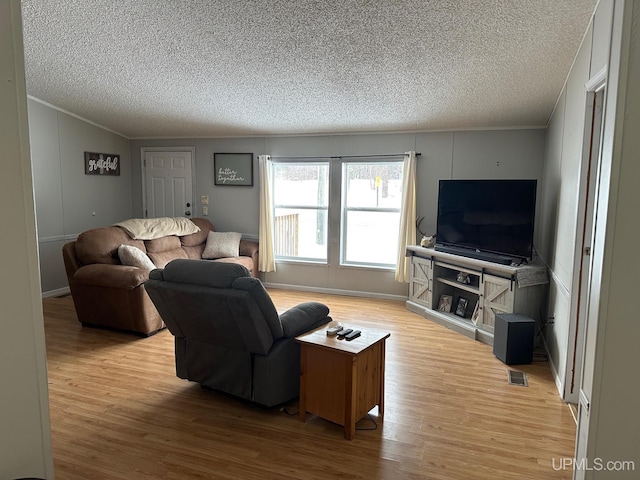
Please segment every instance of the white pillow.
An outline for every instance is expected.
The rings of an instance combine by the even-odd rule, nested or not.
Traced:
[[[234,257],[239,257],[239,245],[242,235],[241,233],[233,232],[219,232],[211,231],[208,235],[206,245],[202,255],[202,259],[210,259]]]
[[[118,254],[120,261],[123,265],[133,266],[148,270],[152,270],[156,268],[155,264],[151,260],[147,255],[147,254],[138,248],[133,246],[123,244],[118,247]]]

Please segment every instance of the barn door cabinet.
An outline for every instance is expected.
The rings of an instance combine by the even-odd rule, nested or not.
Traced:
[[[409,297],[406,303],[407,309],[474,339],[493,345],[494,320],[496,313],[520,313],[539,321],[542,303],[545,297],[547,278],[545,266],[533,264],[522,266],[501,265],[494,263],[437,251],[432,248],[409,246],[406,254],[411,257],[411,277],[409,287]]]

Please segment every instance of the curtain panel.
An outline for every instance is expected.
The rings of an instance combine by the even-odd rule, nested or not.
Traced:
[[[273,199],[271,189],[272,163],[270,155],[259,155],[259,162],[260,200],[259,235],[259,244],[260,248],[259,255],[258,270],[262,272],[276,271],[274,247]]]
[[[415,151],[410,151],[405,153],[403,175],[403,186],[401,212],[400,221],[398,242],[397,261],[395,276],[395,281],[408,283],[410,278],[410,257],[406,257],[406,249],[408,245],[415,244],[416,240],[416,227],[415,223],[416,215],[416,188],[415,184],[416,170],[416,156]]]

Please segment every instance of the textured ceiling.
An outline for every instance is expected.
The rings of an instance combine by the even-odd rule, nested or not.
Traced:
[[[210,1],[146,0],[22,0],[27,89],[32,96],[131,138],[409,131],[546,125],[595,7],[596,0],[394,0]]]

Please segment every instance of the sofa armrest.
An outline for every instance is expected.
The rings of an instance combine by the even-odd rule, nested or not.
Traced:
[[[149,277],[149,273],[147,270],[132,266],[101,264],[91,264],[79,268],[72,277],[72,281],[77,284],[126,289],[132,289],[141,285],[147,281]]]
[[[280,318],[286,338],[293,338],[297,336],[319,327],[331,321],[331,317],[328,316],[329,312],[329,308],[325,305],[317,302],[305,302],[294,307],[281,314]]]
[[[67,243],[63,245],[62,252],[63,256],[63,260],[68,281],[71,281],[71,279],[75,273],[81,266],[76,254],[75,249],[75,241]]]
[[[258,278],[258,266],[259,246],[258,242],[251,240],[241,240],[239,246],[239,255],[244,256],[251,257],[253,261],[253,268],[251,269],[251,273],[253,277]]]

